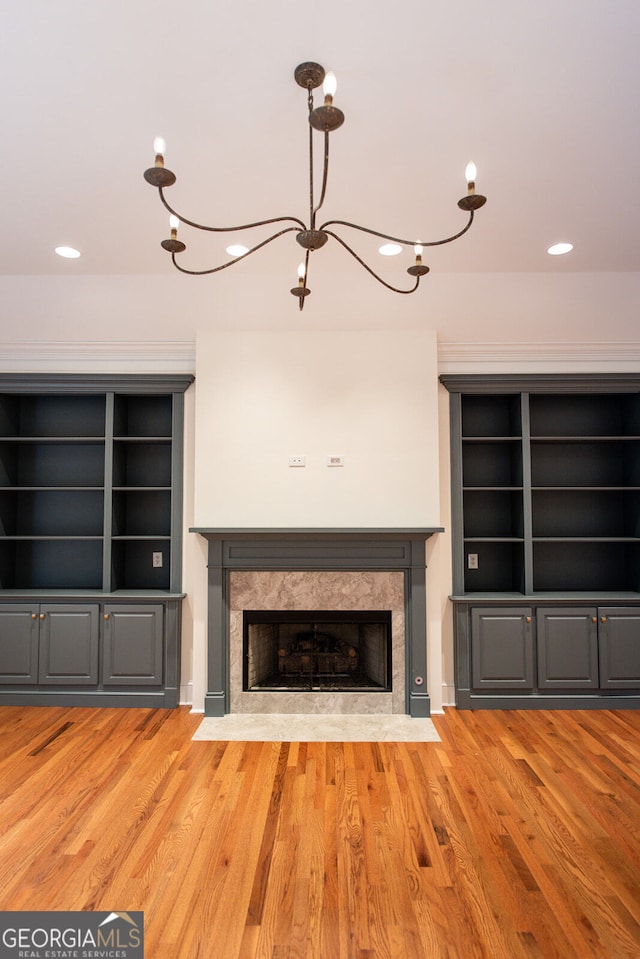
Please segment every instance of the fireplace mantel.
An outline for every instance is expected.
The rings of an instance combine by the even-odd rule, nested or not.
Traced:
[[[208,680],[205,708],[206,716],[221,716],[229,712],[229,611],[230,577],[233,571],[256,571],[277,570],[285,572],[310,571],[403,571],[405,584],[406,676],[406,712],[413,717],[429,717],[430,703],[427,688],[426,596],[426,540],[434,534],[445,531],[440,527],[406,528],[225,528],[193,527],[190,531],[201,535],[208,540]]]

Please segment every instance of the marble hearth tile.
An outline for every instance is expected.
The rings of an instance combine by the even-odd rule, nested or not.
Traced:
[[[408,716],[330,715],[319,717],[306,714],[290,715],[275,714],[269,715],[238,714],[221,717],[205,717],[193,737],[193,741],[247,741],[294,742],[439,742],[440,738],[431,719],[412,718]]]

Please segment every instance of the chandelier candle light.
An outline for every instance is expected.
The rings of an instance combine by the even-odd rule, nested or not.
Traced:
[[[345,119],[342,111],[333,104],[336,88],[336,76],[315,62],[305,62],[295,69],[294,76],[298,85],[307,90],[309,131],[309,176],[310,188],[308,225],[297,217],[281,216],[233,227],[219,227],[200,224],[177,213],[167,201],[163,190],[176,182],[176,176],[164,166],[165,142],[160,136],[154,140],[155,165],[144,172],[145,181],[158,188],[160,199],[169,213],[170,238],[161,241],[161,246],[171,254],[173,264],[180,272],[191,275],[206,275],[223,270],[242,260],[284,234],[294,232],[298,243],[305,252],[305,257],[298,269],[298,285],[290,290],[298,298],[300,310],[311,291],[307,287],[310,254],[324,246],[331,236],[372,276],[388,289],[396,293],[411,294],[418,288],[421,277],[429,273],[429,267],[422,263],[423,248],[444,245],[464,235],[472,225],[475,211],[485,204],[487,198],[475,193],[476,165],[470,162],[466,168],[467,194],[458,201],[458,207],[470,215],[463,229],[451,236],[440,240],[430,241],[398,238],[345,220],[328,220],[317,228],[315,219],[324,202],[327,187],[329,160],[329,134],[340,127]],[[190,270],[180,265],[175,256],[186,251],[186,244],[178,238],[178,229],[181,224],[203,231],[217,233],[234,233],[280,223],[291,223],[247,251],[218,266],[203,270]],[[406,271],[415,280],[414,285],[407,289],[396,288],[385,281],[330,227],[339,227],[354,229],[404,247],[413,247],[415,261]],[[319,203],[314,203],[313,147],[313,130],[324,133],[324,158],[322,183]],[[324,103],[314,109],[313,90],[323,84]]]

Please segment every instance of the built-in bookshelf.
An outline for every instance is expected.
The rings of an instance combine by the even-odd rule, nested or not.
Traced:
[[[34,376],[0,375],[0,603],[23,599],[38,603],[87,599],[113,604],[114,599],[126,603],[161,599],[171,602],[181,594],[182,477],[183,465],[183,395],[193,378],[189,376]],[[16,675],[22,676],[21,642],[11,634],[19,609],[3,620],[0,638],[0,682],[11,687],[11,662],[21,663]],[[120,636],[124,635],[124,616],[119,617]],[[32,619],[45,618],[39,606]],[[153,623],[154,644],[159,626]],[[168,607],[159,606],[163,620]],[[177,644],[173,635],[174,659]]]
[[[612,650],[623,687],[640,686],[640,640],[634,606],[640,603],[640,376],[486,376],[441,376],[450,394],[452,451],[453,555],[453,596],[456,607],[458,662],[464,664],[458,680],[490,689],[523,687],[534,693],[567,687],[586,688],[587,679],[569,675],[571,657],[580,660],[578,646],[585,637],[583,661],[590,663],[589,688],[613,683],[605,658]],[[537,631],[542,667],[536,658],[536,645],[527,634]],[[580,617],[562,611],[582,602]],[[618,632],[613,640],[607,635],[614,623]],[[547,675],[563,662],[557,678]],[[622,602],[626,616],[611,616],[612,609],[622,613]],[[503,675],[499,664],[511,663]],[[555,654],[562,644],[566,645],[561,657]]]

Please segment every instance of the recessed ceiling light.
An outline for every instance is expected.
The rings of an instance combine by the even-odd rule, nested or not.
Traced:
[[[81,253],[77,249],[66,246],[60,246],[55,248],[55,253],[62,257],[71,259],[80,257]]]
[[[230,255],[234,257],[238,257],[243,255],[247,253],[248,249],[245,245],[235,244],[226,247],[226,252]]]
[[[561,242],[551,246],[547,249],[548,254],[556,256],[559,255],[563,255],[570,252],[573,248],[573,244],[566,242]]]
[[[390,243],[383,245],[379,248],[379,253],[385,256],[394,256],[399,254],[402,252],[402,248],[399,244]]]

